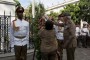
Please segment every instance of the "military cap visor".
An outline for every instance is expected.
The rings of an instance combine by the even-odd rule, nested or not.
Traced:
[[[71,16],[71,14],[67,12],[64,12],[63,11],[62,16]]]
[[[64,17],[63,14],[59,14],[61,15],[58,15],[58,17]]]
[[[23,13],[24,12],[24,8],[23,7],[19,7],[16,9],[16,13]]]
[[[62,12],[64,13],[61,13],[58,17],[70,16],[71,16],[70,13],[66,12]]]

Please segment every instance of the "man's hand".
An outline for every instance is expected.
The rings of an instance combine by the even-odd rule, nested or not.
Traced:
[[[13,29],[16,31],[20,30],[18,29],[20,28],[16,26],[15,21],[17,20],[13,20]]]
[[[14,30],[17,31],[19,30],[19,27],[14,27]]]

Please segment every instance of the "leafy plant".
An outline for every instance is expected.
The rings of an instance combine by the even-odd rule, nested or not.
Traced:
[[[64,8],[65,9],[61,11],[64,12],[69,12],[71,15],[72,19],[75,23],[78,22],[79,23],[80,21],[79,17],[79,13],[80,9],[78,4],[70,4],[68,5]]]
[[[20,2],[17,0],[12,0],[16,2],[16,7],[21,6]]]
[[[79,4],[80,10],[80,15],[79,13],[81,20],[82,18],[85,22],[86,21],[90,23],[90,19],[89,21],[90,17],[90,0],[80,0]]]
[[[41,60],[40,45],[41,42],[39,37],[38,34],[39,28],[38,30],[39,23],[38,25],[39,18],[43,16],[45,12],[45,8],[44,8],[43,4],[40,3],[38,4],[35,3],[35,19],[32,19],[32,29],[33,37],[34,45],[36,50],[36,54],[37,60]],[[29,12],[33,12],[32,11],[31,8],[32,10],[32,5],[30,5],[29,10]],[[31,17],[32,17],[31,13],[30,16]]]

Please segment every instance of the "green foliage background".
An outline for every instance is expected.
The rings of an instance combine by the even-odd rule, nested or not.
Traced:
[[[89,24],[90,22],[89,18],[90,20],[90,0],[80,0],[78,3],[74,4],[69,4],[65,6],[63,10],[60,10],[59,14],[62,12],[69,12],[71,14],[72,20],[76,23],[80,23],[80,21],[81,19],[88,22]],[[58,13],[52,12],[51,11],[50,15],[55,17],[55,19],[58,15]]]
[[[39,23],[38,22],[39,18],[41,18],[45,13],[45,9],[43,4],[39,3],[40,4],[35,3],[35,18],[34,19],[32,18],[31,21],[32,19],[31,27],[32,25],[32,32],[34,44],[36,51],[36,56],[37,60],[41,60],[41,55],[40,48],[40,44],[41,42],[39,37],[38,34],[39,28],[38,30]],[[32,9],[32,5],[30,5],[29,9],[29,13],[33,12],[32,11],[31,7]],[[30,13],[30,18],[33,16],[31,15]]]
[[[80,10],[80,14],[79,14],[81,19],[82,19],[90,23],[90,19],[89,21],[90,17],[90,0],[80,0],[79,4]]]
[[[67,5],[65,8],[64,6],[64,10],[61,11],[64,12],[69,12],[71,15],[72,19],[75,23],[78,22],[79,24],[80,20],[79,17],[79,13],[80,9],[78,4],[71,4]]]
[[[19,1],[17,0],[12,0],[16,3],[16,7],[21,5]]]

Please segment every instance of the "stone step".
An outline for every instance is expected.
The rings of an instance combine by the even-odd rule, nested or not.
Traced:
[[[0,54],[0,58],[8,57],[16,55],[13,53],[15,52],[10,52],[12,53],[6,53]],[[27,54],[33,53],[34,51],[34,49],[29,49],[31,50],[27,50]]]

